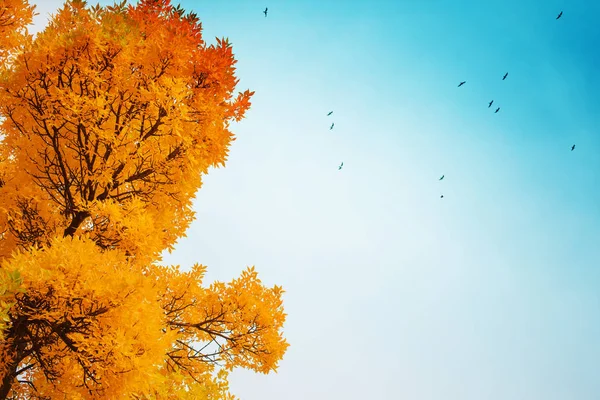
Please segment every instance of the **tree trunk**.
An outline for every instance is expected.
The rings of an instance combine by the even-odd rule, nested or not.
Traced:
[[[65,229],[64,233],[64,237],[71,236],[73,236],[76,231],[81,224],[90,214],[84,211],[80,211],[75,213],[72,220],[70,225]]]
[[[16,377],[15,374],[17,370],[19,361],[15,350],[12,355],[12,360],[3,360],[4,368],[0,369],[0,400],[6,399],[11,389],[13,384]]]

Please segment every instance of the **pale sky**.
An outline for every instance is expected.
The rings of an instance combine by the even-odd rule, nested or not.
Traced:
[[[286,336],[291,345],[277,373],[266,376],[238,370],[231,377],[232,392],[243,400],[405,399],[410,400],[598,400],[600,393],[600,149],[599,79],[600,3],[582,0],[507,0],[500,3],[475,0],[315,1],[181,1],[183,8],[197,12],[203,24],[205,39],[212,44],[214,37],[229,37],[238,61],[239,90],[256,90],[247,118],[232,128],[236,135],[226,168],[210,171],[196,199],[197,221],[164,262],[188,267],[197,262],[208,266],[207,282],[236,278],[246,266],[254,265],[265,284],[285,287]],[[36,30],[63,1],[40,1]]]

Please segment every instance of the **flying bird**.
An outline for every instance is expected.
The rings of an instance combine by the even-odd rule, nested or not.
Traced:
[[[332,123],[330,127],[330,130],[332,130],[334,126],[334,123]]]
[[[458,86],[459,87],[460,87],[466,83],[466,81],[461,82]]]
[[[490,108],[494,101],[493,99],[489,104],[488,107],[489,108]]]
[[[441,195],[440,198],[443,198],[445,196]]]
[[[445,175],[442,175],[439,179],[440,181],[444,179]]]
[[[574,145],[576,144],[572,145],[571,150],[572,152],[574,150],[576,146]]]
[[[343,166],[343,161],[338,168],[338,170],[341,170]]]
[[[267,16],[268,10],[268,6],[263,12],[265,15],[266,18]]]
[[[508,72],[503,76],[502,80],[505,80],[507,78],[508,74]]]
[[[560,19],[563,13],[562,11],[561,11],[556,18],[557,20]]]
[[[333,111],[331,111],[326,115],[328,116],[332,115]]]
[[[498,107],[495,112],[496,113],[498,113],[500,109],[500,107]]]

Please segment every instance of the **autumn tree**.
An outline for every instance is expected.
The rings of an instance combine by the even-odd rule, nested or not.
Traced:
[[[284,319],[280,287],[264,287],[252,266],[231,282],[203,286],[204,266],[196,265],[188,272],[158,264],[162,252],[183,236],[194,216],[192,201],[209,167],[224,166],[232,136],[229,123],[241,120],[249,107],[252,92],[234,93],[237,82],[230,42],[218,39],[215,45],[204,43],[198,17],[170,4],[170,0],[141,0],[137,5],[89,6],[82,0],[70,0],[53,16],[47,28],[32,39],[25,30],[34,12],[26,0],[0,0],[0,121],[0,399],[108,398],[163,399],[231,399],[226,375],[237,366],[265,373],[274,372],[288,345],[282,335]]]

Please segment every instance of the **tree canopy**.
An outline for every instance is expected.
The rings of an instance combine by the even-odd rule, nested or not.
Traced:
[[[48,398],[231,399],[226,374],[237,366],[265,373],[275,370],[288,346],[281,332],[285,318],[281,287],[264,287],[252,266],[233,281],[202,286],[205,267],[197,264],[186,273],[177,266],[159,266],[161,252],[171,249],[193,220],[192,201],[209,167],[224,166],[233,137],[229,123],[241,120],[250,105],[251,91],[236,93],[235,60],[228,39],[220,39],[212,46],[204,42],[199,18],[166,0],[140,0],[136,5],[90,6],[82,0],[68,0],[34,39],[26,32],[34,11],[26,0],[0,0],[0,269],[0,398]]]

